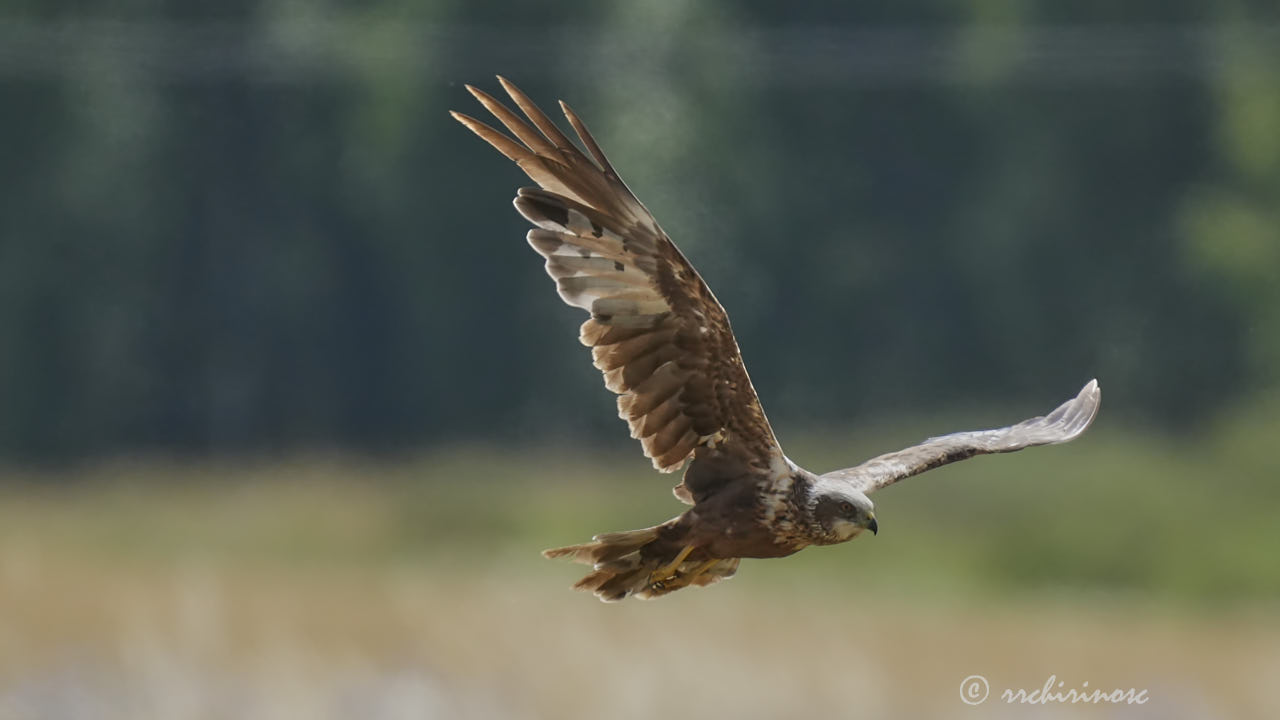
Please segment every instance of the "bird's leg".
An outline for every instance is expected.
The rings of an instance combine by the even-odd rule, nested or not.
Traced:
[[[717,558],[712,558],[700,564],[690,572],[681,574],[666,585],[673,589],[690,585],[699,577],[721,560]]]
[[[682,549],[670,563],[659,568],[651,573],[650,579],[650,583],[665,581],[671,578],[675,572],[688,556],[695,549],[695,545],[687,545]]]
[[[721,559],[713,558],[701,563],[695,568],[689,572],[676,572],[668,578],[664,578],[652,584],[660,589],[668,592],[690,586]]]

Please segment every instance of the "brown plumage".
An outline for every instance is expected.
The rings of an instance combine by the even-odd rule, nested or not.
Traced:
[[[982,452],[1005,452],[1036,444],[1064,442],[1083,432],[1097,411],[1099,392],[1095,381],[1029,432],[1024,426],[950,436],[955,442],[917,446],[852,469],[819,477],[796,466],[782,453],[747,373],[725,311],[694,268],[625,185],[579,118],[562,101],[561,108],[590,157],[577,146],[511,82],[498,79],[524,117],[474,86],[466,88],[516,139],[457,111],[451,115],[514,162],[540,187],[519,189],[514,205],[534,226],[527,241],[542,256],[564,302],[591,313],[578,334],[617,400],[618,412],[659,472],[673,472],[690,461],[675,496],[694,507],[655,528],[597,536],[591,543],[546,551],[547,557],[569,557],[594,568],[577,586],[608,600],[658,596],[689,585],[706,585],[734,575],[741,557],[781,557],[810,545],[842,542],[877,526],[867,492],[902,477]]]

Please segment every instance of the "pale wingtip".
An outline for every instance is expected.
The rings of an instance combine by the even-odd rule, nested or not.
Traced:
[[[1068,422],[1069,429],[1063,441],[1068,441],[1080,436],[1092,425],[1100,408],[1101,390],[1098,382],[1095,377],[1085,385],[1072,403],[1078,407],[1077,416]],[[1080,409],[1086,412],[1080,413]]]
[[[1100,404],[1101,390],[1098,380],[1094,378],[1087,383],[1080,393],[1080,397],[1088,397],[1091,401],[1094,407],[1094,414],[1096,415],[1097,409]]]

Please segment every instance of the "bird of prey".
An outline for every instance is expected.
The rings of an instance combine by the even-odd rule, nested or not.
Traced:
[[[587,153],[583,152],[519,89],[502,77],[497,78],[523,117],[485,92],[467,85],[468,91],[511,133],[511,137],[457,111],[452,116],[519,166],[538,187],[520,188],[513,204],[533,226],[526,240],[542,256],[564,302],[589,312],[578,339],[589,348],[609,390],[617,394],[617,409],[657,470],[669,474],[688,464],[674,495],[692,507],[671,520],[647,529],[601,534],[588,543],[544,551],[546,557],[566,557],[594,567],[574,588],[593,592],[604,601],[659,596],[693,585],[706,586],[734,575],[742,558],[783,558],[811,545],[843,543],[879,526],[868,494],[909,476],[974,456],[1071,441],[1089,427],[1100,405],[1100,388],[1095,380],[1049,414],[998,429],[948,434],[872,459],[854,467],[818,475],[797,466],[781,450],[752,385],[724,310],[698,273],[621,179],[577,115],[562,101],[560,107]]]

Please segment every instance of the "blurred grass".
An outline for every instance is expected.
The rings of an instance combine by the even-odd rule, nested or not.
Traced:
[[[573,450],[518,451],[472,446],[395,462],[326,458],[196,465],[149,460],[116,462],[57,474],[10,471],[0,494],[0,541],[7,548],[27,546],[109,562],[140,563],[186,557],[252,566],[458,566],[513,564],[544,574],[562,572],[538,558],[538,549],[582,540],[596,533],[652,525],[684,510],[668,491],[679,476],[658,476],[637,452],[612,457]],[[1280,436],[1276,414],[1244,413],[1191,443],[1106,426],[1106,419],[1077,443],[958,463],[897,485],[875,495],[882,533],[844,546],[811,549],[783,562],[748,562],[742,572],[787,580],[813,575],[825,581],[910,590],[944,588],[951,594],[1108,593],[1187,608],[1277,602],[1280,589],[1273,553],[1280,544],[1280,460],[1264,438]],[[848,442],[814,434],[787,445],[798,462],[817,471],[842,466],[959,423],[931,420],[928,429],[881,432]]]
[[[647,716],[676,702],[683,716],[730,710],[739,717],[775,717],[797,703],[813,712],[846,713],[851,692],[870,716],[949,716],[957,708],[954,684],[979,671],[1007,686],[1037,688],[1049,674],[1128,686],[1150,684],[1162,717],[1271,716],[1278,708],[1266,689],[1280,666],[1280,577],[1273,555],[1280,542],[1276,415],[1263,407],[1225,419],[1194,440],[1179,441],[1109,424],[1107,416],[1076,444],[963,462],[910,480],[876,495],[881,535],[776,561],[747,561],[734,581],[654,602],[605,606],[567,589],[582,568],[541,559],[539,549],[660,521],[684,509],[638,452],[619,455],[470,446],[394,462],[331,457],[198,464],[130,459],[56,472],[9,470],[0,500],[0,718],[97,717],[552,717]],[[786,445],[798,462],[821,472],[970,422],[935,418],[869,434],[812,433]],[[730,702],[715,687],[740,687]]]

